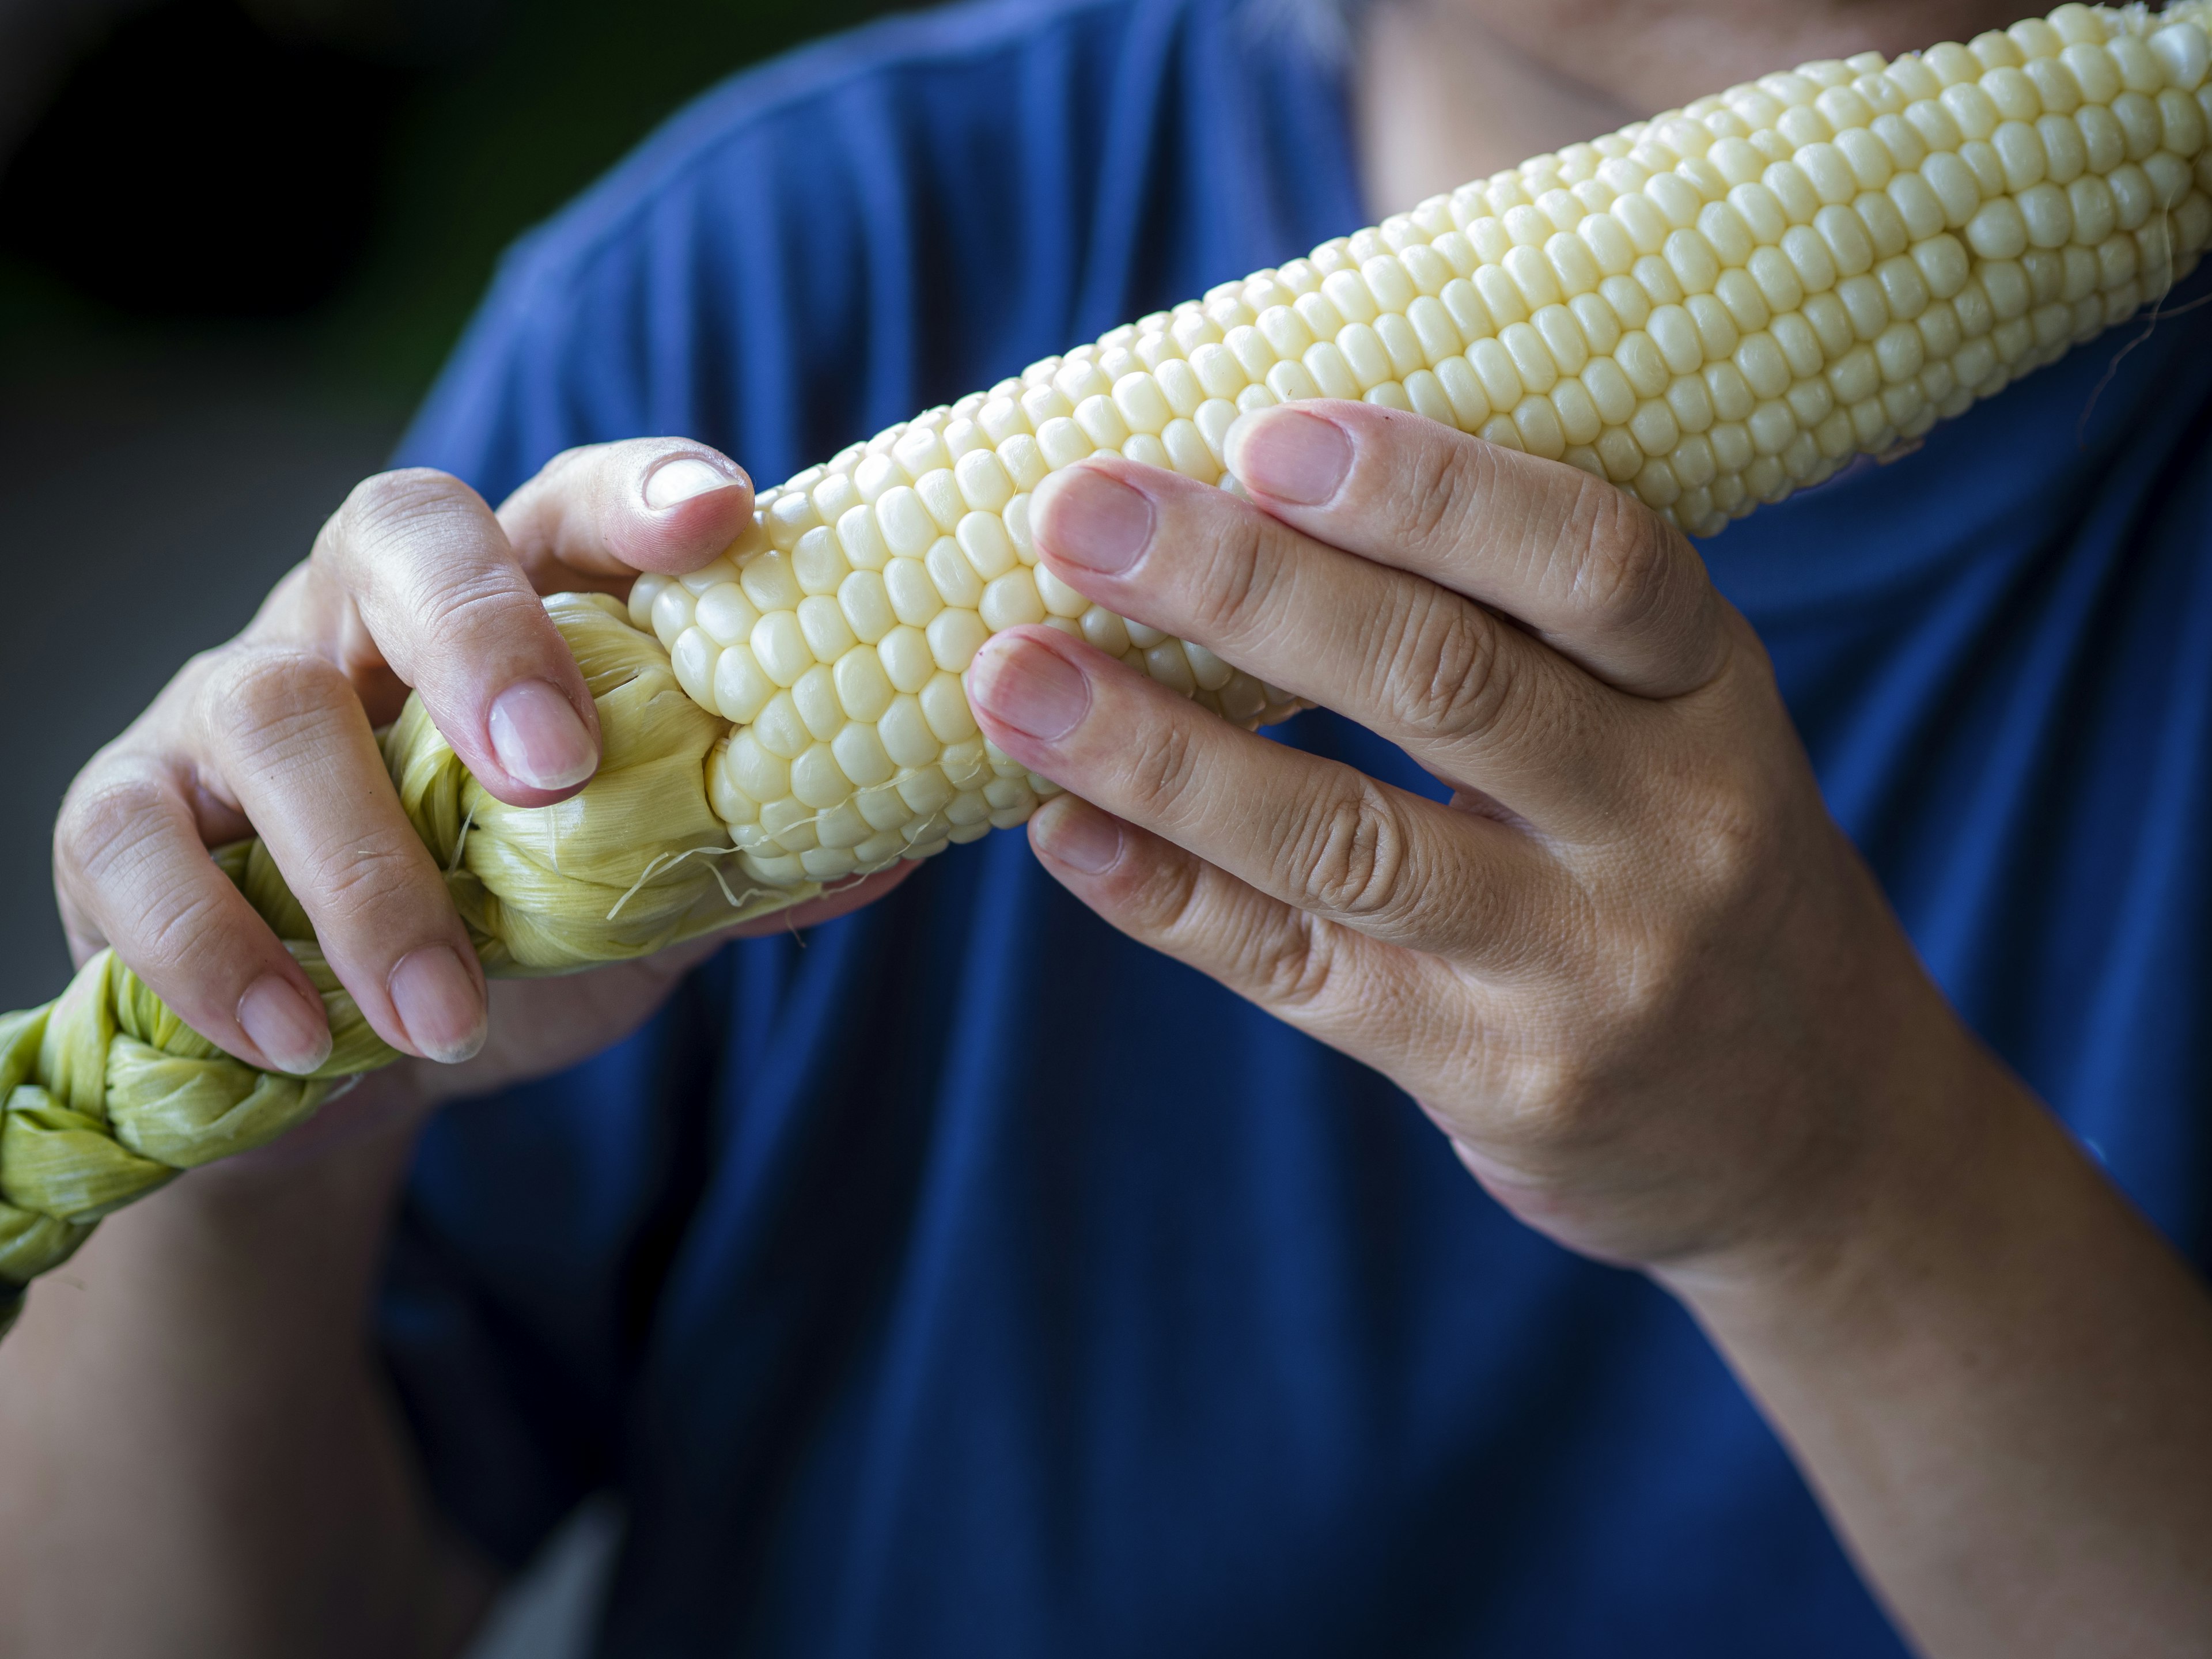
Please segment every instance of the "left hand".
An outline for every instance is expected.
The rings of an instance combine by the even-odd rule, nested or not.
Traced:
[[[1231,464],[1252,500],[1112,458],[1058,473],[1036,493],[1031,526],[1050,570],[1103,606],[1206,646],[1232,664],[1381,733],[1456,792],[1443,805],[1233,727],[1080,642],[1042,627],[998,635],[967,672],[970,700],[994,743],[1074,793],[1039,811],[1030,837],[1047,869],[1109,921],[1390,1077],[1421,1102],[1485,1186],[1522,1217],[1581,1251],[1664,1269],[1827,1250],[1898,1170],[1940,1156],[1953,1084],[1987,1062],[1926,977],[1870,875],[1828,814],[1756,636],[1713,587],[1688,540],[1624,493],[1587,475],[1379,407],[1337,402],[1267,410],[1232,430]]]

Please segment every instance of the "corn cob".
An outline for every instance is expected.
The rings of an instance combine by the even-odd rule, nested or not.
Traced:
[[[535,811],[492,802],[414,702],[382,740],[392,777],[490,969],[550,973],[634,955],[806,898],[824,884],[1021,822],[1052,789],[980,738],[958,677],[990,632],[1033,622],[1078,634],[1232,720],[1260,725],[1290,712],[1291,698],[1206,653],[1089,604],[1037,565],[1026,521],[1030,494],[1048,472],[1104,449],[1224,486],[1223,439],[1239,411],[1326,394],[1393,404],[1613,480],[1694,534],[1903,442],[2166,295],[2212,237],[2211,0],[2184,0],[2163,14],[2072,5],[1963,46],[1805,65],[1530,162],[1134,325],[882,434],[763,494],[746,535],[702,572],[635,583],[626,627],[611,600],[568,594],[546,602],[592,686],[606,745],[599,774],[573,799]],[[13,1320],[26,1282],[67,1257],[100,1216],[190,1167],[267,1140],[313,1113],[332,1082],[393,1058],[323,962],[305,914],[257,842],[216,856],[321,991],[337,1048],[312,1079],[281,1079],[228,1059],[104,951],[56,1002],[0,1021],[0,1332]],[[718,865],[733,851],[749,879],[732,883]]]
[[[1261,725],[1291,711],[1290,698],[1206,652],[1090,604],[1037,564],[1026,520],[1030,494],[1049,472],[1102,452],[1223,483],[1224,433],[1239,413],[1301,398],[1364,398],[1610,478],[1694,535],[1827,477],[1855,455],[1891,451],[2157,299],[2192,267],[2212,233],[2206,0],[2158,13],[2071,4],[2004,31],[1887,61],[1874,52],[1771,76],[1474,184],[1138,323],[895,428],[763,493],[750,531],[698,574],[636,583],[631,619],[659,636],[687,692],[736,726],[710,764],[710,796],[755,884],[809,888],[1022,822],[1052,789],[980,738],[958,677],[990,633],[1037,622],[1082,637],[1235,721]]]

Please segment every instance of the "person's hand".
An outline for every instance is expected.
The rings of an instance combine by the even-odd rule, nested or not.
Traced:
[[[1048,871],[1115,927],[1210,975],[1296,1027],[1382,1070],[1421,1102],[1485,1185],[1524,1218],[1583,1251],[1649,1265],[1708,1260],[1733,1246],[1796,1248],[1858,1204],[1902,1138],[1928,1127],[1935,1094],[1978,1053],[1923,974],[1868,872],[1831,819],[1750,626],[1714,592],[1689,542],[1626,495],[1583,474],[1372,405],[1323,402],[1250,416],[1231,432],[1231,465],[1252,501],[1113,458],[1084,463],[1039,488],[1030,518],[1043,563],[1099,605],[1208,647],[1228,662],[1376,731],[1457,792],[1443,805],[1235,728],[1081,643],[1041,627],[996,635],[967,672],[971,702],[994,743],[1072,791],[1032,820],[1031,842]]]
[[[64,920],[78,960],[108,944],[194,1029],[251,1064],[301,1073],[321,1063],[331,1041],[318,997],[276,936],[207,857],[206,848],[258,833],[308,914],[330,963],[380,1036],[405,1054],[467,1068],[416,1068],[418,1092],[486,1088],[578,1060],[639,1024],[712,939],[581,977],[501,985],[489,1048],[485,979],[433,860],[405,819],[372,736],[414,689],[465,764],[502,801],[540,806],[574,794],[598,765],[599,736],[592,697],[537,595],[567,589],[624,593],[636,572],[696,569],[734,540],[753,507],[750,483],[734,464],[704,445],[666,438],[585,447],[558,456],[495,513],[469,487],[428,470],[386,473],[358,486],[240,637],[191,659],[137,720],[90,761],[67,793],[56,831],[55,880]],[[755,930],[802,926],[865,903],[899,878],[896,869],[758,923]]]

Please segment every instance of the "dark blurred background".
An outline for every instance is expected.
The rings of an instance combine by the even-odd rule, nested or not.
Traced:
[[[46,875],[54,808],[78,765],[132,718],[187,655],[234,632],[356,479],[380,469],[511,238],[576,192],[681,102],[739,67],[890,8],[890,0],[664,0],[651,8],[543,0],[0,0],[0,689],[10,788],[0,813],[0,1010],[34,1006],[62,988],[69,967]],[[593,1508],[556,1545],[534,1583],[502,1609],[478,1659],[559,1659],[585,1621],[618,1518]]]

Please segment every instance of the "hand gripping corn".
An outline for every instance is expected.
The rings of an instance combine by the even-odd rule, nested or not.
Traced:
[[[2212,240],[2212,0],[2182,0],[2164,11],[2081,6],[1892,62],[1871,53],[1766,76],[1483,180],[1132,325],[883,434],[763,493],[747,535],[702,572],[637,581],[625,625],[610,601],[549,600],[599,696],[607,759],[580,797],[540,812],[502,806],[474,785],[415,703],[384,740],[395,781],[493,970],[548,973],[624,957],[818,894],[823,885],[1024,821],[1052,788],[981,738],[959,677],[991,632],[1036,623],[1079,635],[1236,722],[1261,725],[1291,712],[1292,699],[1205,651],[1091,605],[1037,564],[1027,526],[1030,495],[1048,473],[1103,451],[1223,484],[1224,434],[1239,412],[1301,398],[1358,398],[1411,410],[1611,480],[1700,536],[1864,454],[1889,452],[2164,296]],[[263,1142],[311,1113],[334,1079],[392,1058],[320,963],[305,916],[255,845],[216,854],[323,990],[338,1046],[317,1079],[275,1078],[222,1056],[105,954],[56,1003],[0,1023],[0,1298],[67,1255],[97,1217],[198,1162]]]

